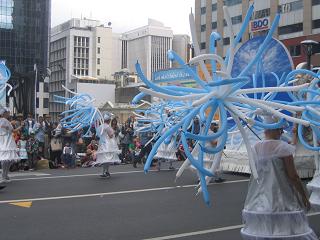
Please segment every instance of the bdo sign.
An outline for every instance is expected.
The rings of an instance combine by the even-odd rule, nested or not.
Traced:
[[[255,32],[264,30],[269,29],[270,25],[270,21],[269,17],[264,18],[256,19],[250,22],[250,32]]]

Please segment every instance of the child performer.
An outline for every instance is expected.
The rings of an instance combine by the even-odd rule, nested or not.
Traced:
[[[105,115],[104,113],[104,124],[100,126],[97,130],[97,135],[100,137],[98,150],[96,154],[97,157],[96,164],[102,165],[103,169],[101,177],[106,178],[110,178],[109,168],[110,164],[119,163],[121,162],[118,155],[121,151],[119,149],[115,138],[114,131],[109,124],[110,124],[111,118],[110,114],[106,113]]]

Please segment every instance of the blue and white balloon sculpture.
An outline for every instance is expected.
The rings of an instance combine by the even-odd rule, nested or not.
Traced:
[[[11,76],[11,72],[10,71],[6,66],[4,63],[0,63],[0,99],[4,98],[6,94],[6,89],[9,88],[7,95],[9,95],[12,90],[12,87],[8,82]]]
[[[98,125],[99,126],[103,124],[103,116],[99,110],[93,104],[95,100],[88,94],[72,92],[64,86],[62,86],[65,90],[74,96],[69,98],[55,95],[53,100],[58,103],[66,104],[70,109],[63,112],[62,115],[64,116],[61,120],[61,124],[67,129],[71,132],[75,132],[81,129],[88,127],[88,129],[84,135],[85,136],[89,135],[92,128],[98,129]]]
[[[210,39],[210,54],[201,54],[196,35],[194,17],[192,12],[189,17],[192,37],[195,52],[195,56],[187,64],[173,51],[168,52],[168,59],[176,62],[194,79],[197,86],[193,88],[183,87],[177,85],[163,86],[158,85],[147,79],[143,73],[140,64],[136,62],[136,72],[147,87],[140,87],[141,92],[133,99],[133,103],[137,103],[146,95],[159,98],[161,103],[154,104],[145,112],[156,113],[159,117],[145,119],[151,124],[146,130],[156,131],[159,137],[149,155],[145,165],[145,171],[148,171],[153,158],[162,142],[174,135],[180,134],[182,143],[188,160],[199,172],[200,180],[200,187],[198,191],[202,191],[205,202],[210,203],[209,195],[207,189],[207,183],[214,174],[221,160],[221,156],[228,137],[228,132],[235,129],[229,129],[228,122],[233,121],[241,134],[247,149],[251,172],[255,178],[259,178],[254,162],[254,157],[245,128],[273,129],[283,126],[286,121],[298,125],[299,140],[306,148],[319,151],[320,147],[316,144],[320,138],[320,107],[318,83],[319,75],[311,71],[305,70],[291,70],[280,74],[275,72],[271,73],[276,82],[273,86],[266,87],[263,81],[262,87],[256,87],[262,84],[257,82],[258,77],[264,79],[266,66],[263,65],[263,58],[268,52],[270,43],[275,40],[271,37],[278,27],[280,15],[276,15],[268,33],[256,50],[255,56],[251,59],[241,71],[235,74],[234,65],[236,50],[246,29],[254,10],[253,5],[250,6],[239,33],[235,37],[230,16],[226,7],[224,7],[224,15],[227,23],[227,27],[230,40],[230,45],[225,60],[216,53],[216,44],[221,38],[220,33],[212,32]],[[314,144],[312,145],[305,141],[302,134],[303,127],[311,127],[314,134]],[[212,169],[205,169],[203,162],[204,153],[216,154]],[[199,134],[194,134],[188,130],[193,123],[193,119],[198,116],[202,126]],[[194,157],[188,147],[188,140],[197,141],[202,150]],[[278,123],[267,124],[262,121],[261,114],[271,114],[279,119]],[[297,85],[297,74],[310,75],[311,83]],[[216,121],[219,126],[218,131],[212,134],[207,134],[212,121]],[[201,79],[195,70],[190,66],[198,65],[204,73],[205,80]],[[206,147],[205,142],[216,140],[218,144],[214,147]],[[205,60],[211,64],[212,74],[206,69]],[[288,96],[286,100],[276,98],[280,93]],[[164,134],[160,134],[164,126],[169,126]],[[164,110],[173,114],[165,118]],[[296,117],[298,113],[302,113],[300,117]],[[307,95],[306,100],[302,95]],[[143,122],[143,117],[139,118]]]

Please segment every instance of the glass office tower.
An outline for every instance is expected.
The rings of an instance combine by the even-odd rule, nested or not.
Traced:
[[[38,82],[43,80],[46,74],[46,69],[48,65],[48,51],[50,31],[51,5],[51,0],[0,0],[0,60],[4,60],[11,71],[12,75],[10,82],[14,89],[11,95],[16,112],[25,113],[34,113],[37,102],[35,95],[35,91]]]

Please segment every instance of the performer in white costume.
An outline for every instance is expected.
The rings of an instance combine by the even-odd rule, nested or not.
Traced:
[[[160,171],[161,167],[161,161],[168,161],[170,165],[169,168],[169,170],[174,170],[173,163],[175,161],[177,161],[177,155],[176,157],[177,148],[175,138],[176,138],[175,136],[171,136],[170,142],[167,145],[165,142],[161,143],[156,155],[155,154],[154,159],[158,159],[158,171]],[[167,129],[168,131],[168,128],[164,128],[163,130],[163,134]]]
[[[99,145],[98,150],[96,154],[97,157],[96,164],[100,165],[103,167],[103,171],[101,177],[110,178],[109,168],[110,164],[119,163],[121,162],[118,155],[121,151],[118,148],[118,147],[114,134],[114,132],[110,125],[111,118],[110,114],[106,113],[104,116],[104,124],[100,126],[97,130],[97,133],[100,139],[99,141]]]
[[[10,180],[8,175],[10,167],[11,163],[20,160],[17,150],[18,152],[17,146],[12,136],[13,128],[11,124],[8,120],[10,113],[8,109],[0,106],[0,160],[2,168],[2,178],[1,182],[9,182]]]
[[[251,178],[243,212],[243,220],[245,225],[241,232],[243,238],[248,240],[281,239],[308,240],[313,240],[318,239],[308,224],[304,209],[309,210],[310,206],[309,200],[294,166],[293,156],[295,148],[280,139],[283,129],[279,129],[265,130],[265,140],[259,142],[254,145],[255,163],[258,173],[258,179]],[[264,118],[267,123],[277,122],[272,116]]]

